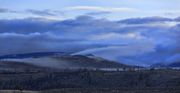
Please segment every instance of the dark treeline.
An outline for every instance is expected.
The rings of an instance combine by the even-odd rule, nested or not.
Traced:
[[[24,72],[5,72],[0,74],[0,89],[4,89],[23,90],[42,90],[53,89],[72,88],[143,88],[163,88],[168,89],[166,88],[180,89],[180,71],[176,70],[157,70],[137,71],[101,71],[81,70],[74,70],[76,71],[70,70],[65,70],[61,71],[55,71],[57,72],[51,71],[40,71],[34,72],[30,71]]]

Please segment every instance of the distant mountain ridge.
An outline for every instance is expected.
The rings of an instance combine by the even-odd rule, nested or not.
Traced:
[[[180,62],[174,62],[167,65],[170,67],[180,67]]]
[[[35,53],[30,53],[16,54],[12,54],[0,56],[0,59],[4,59],[11,58],[9,59],[14,58],[35,58],[49,56],[62,55],[67,55],[71,53],[59,52],[33,52]]]
[[[180,62],[174,62],[166,64],[162,63],[157,63],[150,66],[152,67],[180,67]]]

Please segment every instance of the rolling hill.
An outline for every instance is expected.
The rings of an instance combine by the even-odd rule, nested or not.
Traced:
[[[69,54],[64,55],[60,55],[56,53],[50,53],[46,54],[40,53],[32,53],[36,55],[34,55],[30,54],[24,54],[16,55],[16,57],[12,57],[11,55],[8,55],[6,59],[4,56],[2,60],[1,58],[0,67],[0,69],[36,69],[42,69],[46,68],[55,69],[79,69],[84,68],[88,69],[101,68],[130,68],[134,66],[130,66],[119,63],[112,61],[107,60],[102,58],[96,57],[92,55],[67,55]]]

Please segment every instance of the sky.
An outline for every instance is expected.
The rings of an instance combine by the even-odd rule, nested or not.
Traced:
[[[69,52],[75,54],[92,54],[96,56],[126,64],[134,65],[147,66],[157,63],[163,63],[180,62],[180,5],[180,0],[117,0],[48,0],[0,0],[0,55],[35,52]]]
[[[178,17],[180,13],[180,5],[179,7],[180,0],[117,0],[67,0],[0,0],[0,19],[5,18],[9,19],[14,18],[38,17],[40,17],[52,19],[62,20],[70,18],[74,18],[81,15],[89,15],[101,18],[107,18],[111,20],[123,19],[127,18],[138,17],[157,16],[170,17]]]

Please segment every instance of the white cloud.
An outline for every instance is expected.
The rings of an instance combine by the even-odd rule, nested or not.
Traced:
[[[74,6],[72,7],[68,7],[64,9],[67,10],[81,10],[92,11],[96,11],[109,12],[136,12],[140,10],[132,8],[120,7],[106,7],[92,6]]]
[[[0,33],[0,38],[2,38],[5,37],[3,38],[10,37],[27,37],[38,36],[42,35],[38,32],[34,32],[36,33],[25,34],[13,33]]]
[[[143,35],[142,37],[139,33],[128,33],[124,34],[120,33],[110,32],[111,33],[106,33],[98,35],[95,35],[91,36],[91,39],[96,40],[110,40],[117,39],[115,40],[120,39],[137,39],[135,40],[139,39],[143,39]]]

